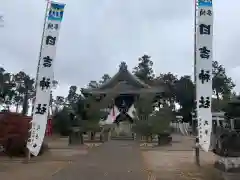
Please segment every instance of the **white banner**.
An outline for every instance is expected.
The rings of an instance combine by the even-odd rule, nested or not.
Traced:
[[[117,107],[117,106],[114,105],[112,109],[111,109],[109,114],[108,115],[106,120],[105,121],[106,124],[113,124],[113,123],[116,119],[117,117],[120,113]]]
[[[37,76],[36,98],[34,104],[33,117],[32,122],[31,135],[29,140],[26,146],[33,155],[37,156],[39,152],[43,142],[45,135],[48,116],[49,103],[50,99],[50,94],[52,85],[53,77],[53,68],[54,60],[56,53],[56,47],[58,39],[61,22],[62,21],[65,4],[61,4],[53,2],[50,2],[47,11],[46,23],[45,23],[43,39],[41,50],[41,54],[39,67],[38,78]]]
[[[136,110],[134,104],[132,104],[127,113],[132,119],[136,117]]]
[[[212,116],[211,109],[212,87],[212,50],[213,28],[213,17],[212,0],[198,0],[197,18],[198,18],[197,22],[196,53],[196,92],[198,124],[199,138],[199,143],[204,151],[208,151],[210,146],[211,133],[212,129]]]

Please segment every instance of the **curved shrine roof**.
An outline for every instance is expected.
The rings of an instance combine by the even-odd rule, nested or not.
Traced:
[[[82,89],[84,95],[85,94],[96,94],[111,93],[126,94],[145,93],[161,93],[166,91],[164,90],[166,90],[164,86],[159,86],[157,87],[148,85],[142,81],[134,75],[128,71],[127,66],[125,62],[122,62],[119,67],[119,69],[117,73],[108,81],[97,88],[93,89],[89,88],[87,89]]]

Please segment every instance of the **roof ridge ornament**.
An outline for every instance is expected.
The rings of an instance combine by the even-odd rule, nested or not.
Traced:
[[[120,65],[119,66],[119,71],[127,71],[128,68],[126,62],[122,61]]]

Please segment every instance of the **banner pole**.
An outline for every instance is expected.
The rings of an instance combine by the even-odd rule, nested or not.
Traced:
[[[198,118],[197,111],[196,107],[197,109],[196,88],[197,83],[196,82],[197,78],[196,65],[196,44],[197,38],[196,40],[197,34],[197,10],[198,0],[194,0],[194,76],[195,92],[195,104],[196,102],[195,111],[195,115],[196,119],[194,118],[192,118],[192,129],[194,129],[196,132],[196,137],[194,142],[195,152],[195,162],[197,166],[200,166],[200,154],[199,141],[198,132],[198,128],[193,127],[195,124],[193,121],[197,121],[196,123],[197,125],[198,123]]]
[[[51,1],[47,0],[47,2],[45,12],[44,21],[42,35],[40,47],[39,57],[37,67],[37,69],[35,83],[35,95],[32,101],[32,112],[31,114],[33,117],[34,105],[36,97],[36,92],[38,77],[40,65],[41,59],[41,54],[44,38],[44,33],[46,25],[48,12],[48,9],[50,2]],[[26,160],[27,164],[29,162],[31,158],[31,154],[29,150],[26,148],[27,153],[26,156]]]

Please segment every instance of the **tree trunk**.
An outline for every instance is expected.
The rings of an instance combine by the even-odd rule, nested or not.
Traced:
[[[16,107],[16,113],[18,113],[19,108],[19,104],[17,102]]]
[[[150,135],[151,136],[147,136],[147,141],[149,144],[152,140],[152,136]]]
[[[104,131],[104,141],[108,141],[109,139],[109,132],[108,131]]]
[[[26,92],[24,96],[23,104],[22,115],[26,115],[28,111],[28,93]]]
[[[216,92],[217,101],[219,102],[220,99],[219,94],[220,93]]]
[[[76,145],[83,144],[84,140],[83,139],[83,133],[81,131],[77,131],[71,130],[71,132],[69,134],[69,145]]]
[[[80,135],[80,143],[81,145],[84,144],[83,133],[80,133],[79,137]]]
[[[95,138],[95,132],[90,131],[92,132],[91,133],[90,140],[94,140]]]
[[[96,132],[94,130],[93,135],[93,140],[97,139],[96,138]]]
[[[72,133],[70,133],[68,139],[68,144],[71,145],[72,143]]]
[[[157,135],[158,141],[158,145],[161,145],[161,139],[160,135]]]

